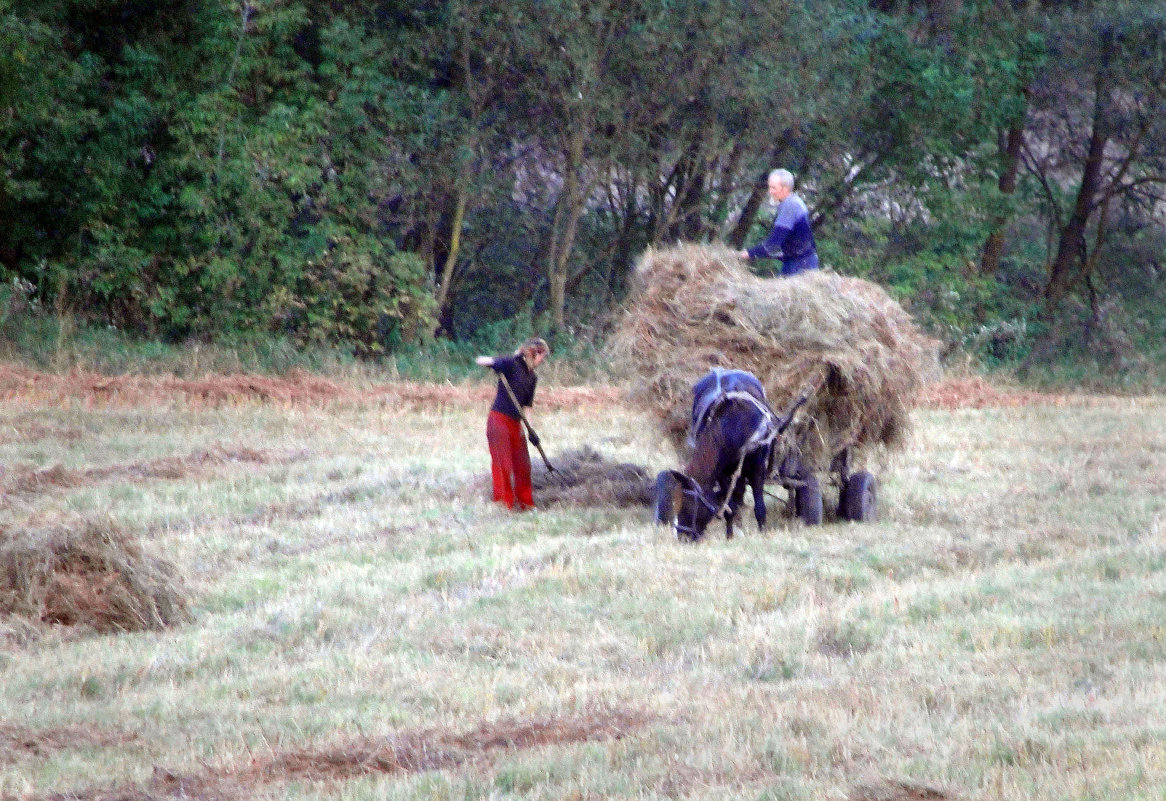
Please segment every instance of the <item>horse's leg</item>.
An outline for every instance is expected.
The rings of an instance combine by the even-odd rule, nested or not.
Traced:
[[[726,539],[732,539],[734,535],[733,522],[734,524],[734,513],[732,509],[727,508],[725,512]]]
[[[767,510],[764,495],[764,486],[768,468],[768,453],[764,451],[752,457],[753,462],[749,467],[748,481],[752,491],[755,518],[760,531],[765,529],[767,517]]]
[[[731,539],[733,535],[733,530],[732,525],[738,511],[743,502],[747,482],[745,476],[739,476],[726,509],[726,537]]]

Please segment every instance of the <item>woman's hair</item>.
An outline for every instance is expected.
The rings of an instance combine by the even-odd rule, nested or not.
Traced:
[[[520,351],[532,351],[544,354],[549,356],[550,350],[546,341],[538,337],[529,337],[520,347]]]

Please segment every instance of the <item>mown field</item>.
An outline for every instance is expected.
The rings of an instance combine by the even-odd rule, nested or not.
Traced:
[[[874,469],[881,481],[880,522],[805,527],[781,515],[781,498],[771,498],[773,527],[725,540],[718,526],[698,545],[681,544],[650,523],[648,509],[557,507],[514,516],[486,502],[484,425],[490,387],[407,386],[362,392],[306,379],[288,385],[245,379],[179,383],[53,378],[12,370],[0,382],[0,539],[71,528],[122,533],[174,568],[190,616],[160,631],[108,632],[0,615],[0,798],[388,799],[571,798],[813,799],[1161,799],[1166,785],[1166,398],[1048,397],[991,392],[963,397],[957,386],[916,412],[913,445]],[[549,456],[584,445],[654,471],[675,463],[651,422],[606,388],[557,389],[541,388],[535,419]]]

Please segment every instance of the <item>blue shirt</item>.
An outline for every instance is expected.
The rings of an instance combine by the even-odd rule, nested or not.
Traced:
[[[791,274],[802,269],[812,269],[818,266],[815,243],[810,226],[808,210],[803,200],[796,193],[792,193],[779,204],[772,231],[766,239],[748,250],[750,259],[763,258],[781,258],[783,265],[783,274]]]

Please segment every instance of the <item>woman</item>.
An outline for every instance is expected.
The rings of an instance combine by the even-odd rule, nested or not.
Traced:
[[[492,461],[493,500],[520,511],[533,508],[533,493],[531,481],[531,463],[521,422],[523,410],[531,408],[537,381],[535,369],[549,354],[549,345],[540,338],[534,337],[527,340],[512,355],[495,357],[480,356],[475,359],[478,365],[489,367],[500,375],[496,395],[487,420],[487,438]],[[532,433],[531,444],[538,445],[537,437]]]

